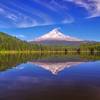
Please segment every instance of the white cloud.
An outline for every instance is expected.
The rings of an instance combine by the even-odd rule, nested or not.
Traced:
[[[100,16],[100,0],[86,0],[88,1],[84,0],[74,0],[70,2],[73,2],[78,5],[85,8],[89,13],[90,15],[89,14],[88,18],[96,17]]]
[[[100,0],[63,0],[63,1],[75,3],[77,5],[84,8],[85,9],[86,9],[89,14],[89,16],[87,18],[99,17],[100,15]]]
[[[15,27],[19,28],[32,27],[36,26],[51,25],[56,24],[57,22],[54,17],[53,14],[56,14],[54,15],[59,16],[59,19],[58,24],[61,23],[61,24],[65,23],[63,24],[68,23],[72,23],[72,21],[74,21],[71,15],[70,17],[68,13],[67,15],[67,12],[66,14],[65,13],[65,10],[63,10],[68,7],[63,8],[65,7],[61,5],[55,0],[50,0],[50,2],[46,3],[40,0],[33,0],[33,1],[42,6],[49,11],[47,12],[43,11],[40,10],[42,9],[34,9],[34,7],[27,5],[22,3],[21,6],[18,6],[17,3],[13,2],[11,2],[9,3],[18,9],[13,9],[8,6],[1,3],[0,6],[1,7],[0,10],[0,14],[2,14],[3,18],[7,19],[8,20],[6,24],[5,22],[4,25],[1,25],[7,28],[10,27]],[[68,11],[67,10],[69,9],[66,9],[66,12]],[[49,13],[50,10],[51,13]],[[64,13],[65,15],[64,14],[63,16]]]
[[[89,17],[96,17],[100,16],[100,0],[94,0],[95,3],[94,4],[95,7],[94,10],[89,11],[91,12],[91,16]]]
[[[8,25],[3,26],[5,25],[2,26],[9,28],[7,27],[20,27],[18,28],[27,27],[31,27],[36,25],[39,23],[37,21],[29,16],[25,16],[25,15],[19,12],[18,14],[12,13],[9,8],[3,9],[4,8],[0,8],[0,13],[3,17],[4,15],[4,18],[7,18],[11,23]],[[1,26],[0,25],[0,27],[1,27]]]
[[[16,21],[15,26],[21,28],[30,27],[38,25],[38,22],[30,17],[26,16],[22,16],[24,15],[18,17],[20,18],[17,20]]]
[[[14,14],[10,12],[6,9],[0,8],[0,14],[4,16],[4,17],[9,19],[15,21],[18,19],[18,18],[19,17]]]
[[[3,8],[0,8],[0,13],[4,13],[5,12]]]
[[[74,19],[73,17],[68,14],[70,13],[67,13],[68,9],[68,8],[60,4],[55,0],[51,0],[47,3],[44,2],[40,0],[33,0],[43,6],[47,9],[52,10],[50,11],[56,14],[54,15],[58,14],[58,16],[64,16],[65,14],[65,18],[63,20],[63,18],[58,22],[61,22],[61,24],[65,23],[63,24],[67,23],[65,24],[70,23],[71,23],[75,20]],[[42,18],[45,18],[45,21],[46,23],[42,25],[48,25],[55,24],[55,22],[53,20],[53,16],[50,16],[50,13],[49,16],[46,16],[46,12],[44,17],[42,14]],[[65,13],[66,11],[66,15]]]
[[[59,10],[55,8],[57,6],[52,5],[52,3],[55,4],[56,3],[55,0],[51,0],[47,3],[46,3],[41,0],[32,0],[34,1],[45,7],[45,8],[50,10],[54,12],[58,12]]]
[[[12,14],[8,14],[6,17],[14,21],[16,21],[18,18],[16,15]]]
[[[67,17],[63,20],[62,21],[61,23],[64,24],[69,23],[73,23],[74,22],[74,18],[73,17],[69,15],[70,16],[65,16]]]
[[[49,25],[53,24],[53,22],[52,17],[48,15],[45,13],[44,13],[37,11],[33,10],[33,14],[35,13],[36,13],[36,16],[41,18],[40,19],[40,20],[35,19],[34,16],[35,15],[33,15],[33,19],[31,16],[29,16],[17,11],[14,11],[14,14],[11,8],[10,10],[7,6],[6,8],[0,8],[0,13],[3,17],[4,15],[4,18],[6,18],[12,23],[10,25],[6,25],[3,27],[8,27],[6,28],[11,27],[15,27],[22,28],[31,27],[45,25]],[[37,13],[38,12],[40,13]]]
[[[29,8],[28,10],[28,5],[24,4],[20,4],[23,6],[19,6],[13,2],[11,2],[12,5],[19,9],[20,10],[12,9],[10,8],[5,5],[2,4],[0,8],[0,14],[3,14],[1,15],[8,19],[9,23],[10,23],[12,24],[6,25],[5,23],[5,28],[6,26],[9,27],[16,27],[21,28],[37,26],[48,25],[56,24],[57,21],[54,18],[53,14],[55,13],[56,16],[60,16],[59,17],[58,25],[59,23],[61,24],[65,24],[74,22],[74,19],[71,15],[70,17],[70,12],[68,12],[68,7],[66,7],[57,2],[57,0],[49,0],[51,1],[47,3],[42,1],[43,0],[33,0],[33,1],[42,6],[46,9],[48,10],[46,11],[50,11],[50,13],[48,12],[42,11],[39,9],[34,9],[34,7],[29,7]],[[61,1],[71,2],[78,6],[83,8],[87,11],[89,15],[85,18],[91,18],[100,16],[100,0],[63,0]],[[29,13],[27,14],[23,13],[22,11],[27,12],[25,13]],[[34,17],[35,14],[35,19]],[[4,26],[3,24],[2,26]],[[30,9],[32,10],[29,10]],[[39,18],[36,18],[37,17]]]

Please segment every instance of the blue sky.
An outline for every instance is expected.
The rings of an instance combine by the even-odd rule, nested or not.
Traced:
[[[48,32],[54,28],[60,28],[60,29],[64,34],[76,37],[81,39],[88,40],[95,40],[100,41],[100,0],[0,0],[0,30],[1,32],[5,32],[9,34],[17,37],[23,40],[32,40],[39,36],[40,36]]]

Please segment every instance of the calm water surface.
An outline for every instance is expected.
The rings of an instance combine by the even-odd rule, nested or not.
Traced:
[[[87,56],[81,55],[83,56],[77,55],[64,55],[55,56],[47,55],[0,55],[0,100],[100,100],[100,59],[99,61],[100,56],[98,55],[85,55]]]

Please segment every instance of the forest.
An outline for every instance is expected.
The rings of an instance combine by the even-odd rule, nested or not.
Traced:
[[[100,52],[100,44],[99,42],[93,43],[86,43],[82,44],[79,46],[73,46],[69,45],[71,46],[63,45],[44,45],[32,43],[26,42],[28,41],[23,41],[15,37],[14,37],[2,32],[0,32],[0,53],[8,52],[12,51],[10,52],[65,52],[63,53],[74,52],[80,53],[83,52],[92,52],[90,53]]]

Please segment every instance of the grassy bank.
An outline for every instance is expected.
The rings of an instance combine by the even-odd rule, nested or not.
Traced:
[[[48,50],[40,51],[13,51],[9,50],[11,51],[0,51],[0,54],[11,54],[24,53],[65,53],[63,54],[72,53],[77,53],[77,51],[66,51],[68,52],[62,51],[46,51]]]
[[[22,53],[37,53],[41,51],[0,51],[0,54],[7,54],[5,53],[9,54]]]

